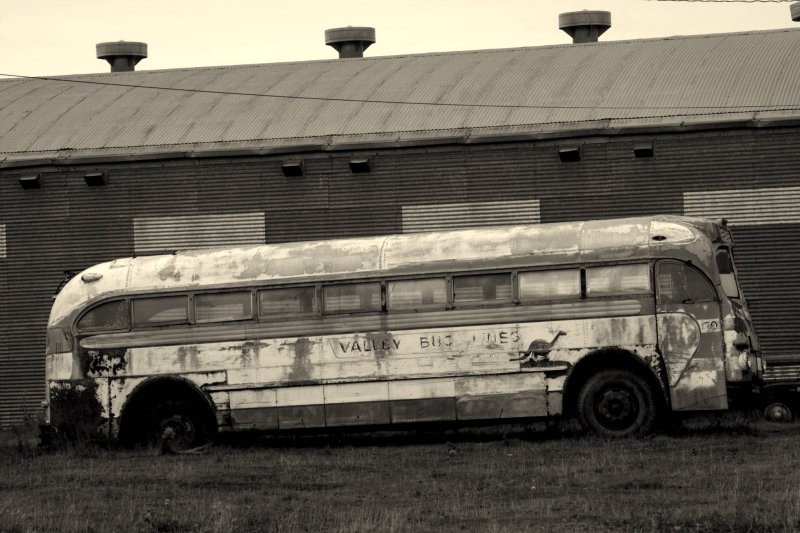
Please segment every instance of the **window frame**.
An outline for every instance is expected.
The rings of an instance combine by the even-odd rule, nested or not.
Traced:
[[[516,284],[516,270],[508,269],[502,270],[480,271],[466,272],[462,271],[449,274],[449,292],[448,296],[450,304],[449,309],[480,308],[488,308],[517,305],[518,303],[518,296]],[[510,297],[505,299],[484,300],[486,299],[461,301],[456,301],[456,288],[457,278],[470,277],[492,276],[494,275],[504,275],[508,278],[510,290]]]
[[[147,296],[131,297],[129,307],[131,318],[131,329],[147,329],[178,325],[185,326],[190,326],[196,323],[194,317],[193,293],[168,294],[153,296]],[[165,321],[156,323],[136,323],[135,318],[135,302],[141,300],[167,298],[184,297],[186,300],[186,319]]]
[[[717,270],[717,274],[720,279],[720,286],[724,295],[728,298],[733,300],[740,301],[743,299],[741,285],[733,253],[732,247],[728,245],[719,245],[714,252],[714,265]],[[723,276],[731,275],[736,289],[736,296],[731,296],[725,288],[725,284]],[[727,261],[730,268],[730,272],[723,273],[719,267],[719,255],[723,251],[727,257]]]
[[[322,315],[321,310],[322,296],[320,284],[302,284],[284,285],[277,285],[259,286],[254,289],[255,295],[255,317],[260,321],[279,320],[284,317],[289,318],[296,318],[319,317]],[[261,302],[262,293],[273,290],[299,289],[311,289],[313,292],[313,305],[315,309],[309,312],[274,314],[262,313]]]
[[[127,297],[121,298],[111,298],[97,302],[81,312],[73,323],[73,334],[78,335],[82,335],[104,333],[116,333],[132,331],[133,325],[132,308],[130,302],[131,299]],[[82,329],[79,324],[87,314],[102,306],[114,302],[124,302],[126,310],[127,326],[123,328],[90,328]]]
[[[384,311],[388,314],[413,313],[419,312],[445,310],[451,309],[453,304],[452,283],[452,276],[440,275],[423,275],[425,276],[390,278],[382,280],[384,286],[385,302]],[[393,283],[406,283],[427,280],[441,280],[443,284],[444,294],[444,300],[442,303],[422,304],[418,306],[396,309],[392,309],[389,286]]]
[[[254,290],[253,288],[234,290],[232,289],[226,290],[195,292],[188,295],[190,299],[190,310],[189,323],[198,325],[209,324],[220,324],[247,321],[252,321],[255,317],[257,313],[254,307]],[[238,294],[240,293],[249,293],[250,305],[250,316],[243,318],[238,318],[221,320],[209,319],[201,319],[197,318],[197,297],[210,296],[225,294]]]
[[[720,292],[710,278],[698,267],[688,262],[670,258],[656,260],[653,273],[655,277],[654,282],[655,297],[657,305],[662,306],[675,306],[711,303],[719,304],[721,300]],[[664,264],[678,264],[684,271],[689,270],[698,274],[712,294],[714,299],[693,300],[692,298],[690,302],[663,302],[661,299],[661,291],[658,284],[658,276],[660,268]],[[687,285],[687,293],[688,291],[688,283]]]
[[[319,311],[322,316],[349,315],[363,315],[373,313],[386,313],[386,278],[369,278],[369,279],[358,281],[339,281],[322,284],[318,293],[319,299]],[[362,285],[367,285],[376,283],[379,287],[379,304],[378,309],[333,310],[325,310],[325,290],[330,287],[334,287]]]
[[[545,304],[556,302],[609,298],[638,298],[657,295],[658,291],[655,268],[658,262],[666,260],[679,261],[671,258],[645,261],[640,260],[619,262],[571,263],[540,267],[528,266],[500,269],[472,270],[461,270],[415,274],[379,276],[354,279],[339,279],[301,283],[282,283],[239,287],[215,288],[205,291],[195,291],[133,295],[100,301],[80,313],[73,326],[75,333],[80,335],[123,332],[172,326],[219,325],[252,321],[272,321],[284,319],[301,319],[374,314],[410,314],[423,312]],[[612,292],[592,295],[588,293],[587,271],[596,268],[609,268],[641,265],[648,269],[649,290],[642,292]],[[521,277],[528,274],[559,272],[575,272],[578,277],[579,293],[541,299],[534,297],[523,297],[521,293]],[[445,302],[426,304],[405,308],[392,308],[389,301],[389,284],[427,280],[443,280]],[[250,312],[248,316],[223,320],[211,319],[198,319],[196,298],[204,296],[240,293],[250,295]],[[370,309],[325,310],[325,291],[330,287],[369,285],[378,285],[380,302],[378,307]],[[501,275],[507,282],[510,289],[510,297],[491,300],[480,299],[456,301],[456,286],[459,278],[477,278]],[[313,291],[314,310],[309,312],[297,312],[274,314],[262,313],[261,304],[262,298],[272,290],[296,289]],[[135,323],[135,302],[151,299],[173,298],[184,297],[186,305],[186,318],[153,323],[149,322]],[[97,308],[114,301],[126,302],[128,327],[111,329],[97,328],[80,329],[78,325],[85,315]],[[711,285],[718,298],[720,292],[712,282]],[[708,276],[698,270],[709,284]]]
[[[654,275],[653,261],[641,262],[643,261],[634,261],[630,262],[625,262],[605,264],[592,264],[581,267],[582,299],[591,300],[606,298],[616,298],[625,297],[636,298],[648,296],[653,297],[656,291]],[[608,292],[600,294],[591,294],[589,291],[589,270],[599,268],[605,268],[624,267],[627,266],[643,266],[647,267],[648,291],[627,292],[623,291],[617,292]]]
[[[546,268],[534,270],[520,270],[516,272],[515,278],[517,282],[515,289],[515,297],[520,304],[534,304],[586,299],[584,281],[583,268],[576,265],[553,268]],[[577,277],[577,293],[571,295],[559,296],[552,298],[540,299],[529,297],[523,297],[521,289],[522,285],[522,276],[531,273],[541,273],[558,272],[561,271],[570,271],[575,273]]]

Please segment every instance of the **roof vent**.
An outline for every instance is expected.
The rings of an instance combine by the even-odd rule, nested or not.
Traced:
[[[119,41],[117,42],[110,42],[98,43],[96,46],[96,54],[98,59],[104,59],[111,65],[111,72],[124,72],[133,71],[136,64],[142,59],[147,58],[147,44],[142,42],[133,42]]]
[[[790,4],[790,9],[792,20],[796,22],[800,22],[800,2],[798,2],[791,5]]]
[[[339,58],[362,58],[365,50],[372,44],[376,42],[375,37],[375,29],[371,27],[350,27],[334,28],[325,30],[325,43],[339,52]]]
[[[590,11],[584,10],[582,11],[563,13],[559,15],[559,29],[564,31],[572,37],[575,44],[597,42],[599,37],[611,26],[611,14],[607,11]]]

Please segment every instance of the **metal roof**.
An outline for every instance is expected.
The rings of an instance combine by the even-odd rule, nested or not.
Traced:
[[[261,284],[341,279],[365,279],[373,276],[447,272],[462,269],[508,268],[512,266],[557,265],[598,260],[644,260],[670,252],[675,257],[684,254],[699,265],[713,255],[714,226],[708,220],[679,216],[657,216],[488,228],[250,246],[180,251],[174,254],[125,258],[93,266],[69,281],[56,298],[50,316],[51,325],[84,308],[87,302],[101,300],[111,297],[239,286],[248,288]]]
[[[798,118],[800,111],[800,29],[523,48],[254,65],[81,75],[43,79],[0,79],[0,161],[96,156],[248,149],[278,150],[301,146],[323,147],[446,138],[543,133],[581,129],[617,129]]]

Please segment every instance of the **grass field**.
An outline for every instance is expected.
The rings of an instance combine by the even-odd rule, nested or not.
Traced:
[[[86,446],[42,454],[25,444],[0,448],[0,531],[332,531],[336,532],[429,531],[791,531],[800,530],[800,425],[777,426],[746,421],[732,424],[702,424],[686,432],[643,439],[615,441],[531,431],[510,427],[435,434],[374,434],[362,436],[264,438],[254,442],[217,444],[202,455],[158,455],[156,451],[106,450]]]

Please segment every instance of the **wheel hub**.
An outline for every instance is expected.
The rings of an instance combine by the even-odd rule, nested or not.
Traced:
[[[159,434],[162,440],[172,442],[179,448],[183,448],[188,446],[194,440],[195,432],[194,424],[190,418],[176,414],[162,420],[159,427]]]
[[[603,392],[599,398],[595,408],[600,422],[609,427],[615,428],[628,426],[635,419],[638,414],[638,405],[634,396],[628,391],[620,389],[611,389]]]
[[[764,410],[764,416],[768,421],[779,422],[788,422],[792,421],[794,417],[791,408],[785,404],[780,402],[774,402],[766,407]]]

